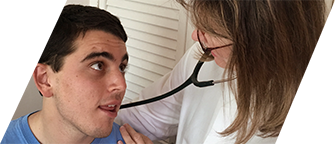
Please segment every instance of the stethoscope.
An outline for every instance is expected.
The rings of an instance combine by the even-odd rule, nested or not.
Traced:
[[[197,79],[201,67],[204,63],[201,59],[208,53],[206,53],[202,55],[202,57],[197,63],[195,67],[191,76],[182,84],[176,88],[159,96],[158,96],[140,101],[135,102],[121,105],[120,109],[129,108],[129,107],[133,107],[150,103],[166,98],[176,93],[193,83],[195,86],[200,87],[205,87],[212,86],[215,84],[225,82],[229,80],[219,80],[215,81],[213,80],[207,81],[203,81],[199,82]]]

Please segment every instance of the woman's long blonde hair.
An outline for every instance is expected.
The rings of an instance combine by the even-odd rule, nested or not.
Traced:
[[[284,1],[272,0],[176,0],[180,3],[191,13],[193,23],[199,29],[204,32],[216,37],[228,38],[234,43],[229,61],[225,71],[230,79],[237,77],[236,83],[230,82],[230,88],[233,90],[237,104],[237,114],[235,119],[231,125],[220,134],[225,136],[236,134],[236,143],[246,143],[254,134],[263,137],[274,137],[278,136],[282,127],[296,93],[325,23],[325,2],[320,0],[284,0]]]

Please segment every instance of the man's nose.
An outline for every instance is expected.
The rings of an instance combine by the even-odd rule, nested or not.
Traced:
[[[126,87],[126,83],[124,75],[118,68],[116,69],[115,67],[115,69],[111,71],[108,75],[107,84],[108,82],[108,91],[113,92],[111,91],[116,91],[121,92],[125,91],[127,86]]]

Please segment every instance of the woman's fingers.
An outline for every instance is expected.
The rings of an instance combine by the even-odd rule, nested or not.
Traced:
[[[125,126],[121,126],[120,129],[121,134],[126,144],[134,144],[135,143],[127,130]]]
[[[153,143],[149,138],[142,134],[141,133],[144,143],[147,144],[153,144]]]
[[[124,124],[124,125],[120,127],[120,131],[123,138],[126,144],[153,144],[153,142],[147,137],[142,134],[138,133],[128,124]]]
[[[126,129],[128,133],[133,140],[136,144],[144,144],[144,142],[142,136],[133,129],[129,124],[124,124],[126,125],[123,125]]]

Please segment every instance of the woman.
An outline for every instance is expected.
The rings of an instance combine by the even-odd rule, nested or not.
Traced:
[[[140,99],[145,99],[168,91],[178,86],[186,80],[191,74],[196,63],[203,51],[207,51],[202,59],[208,61],[203,66],[199,75],[199,80],[223,79],[229,81],[209,88],[199,88],[191,86],[173,96],[154,103],[138,107],[121,110],[119,116],[123,123],[128,123],[136,130],[153,139],[162,139],[170,136],[177,135],[176,143],[253,143],[257,144],[264,143],[275,143],[303,76],[322,30],[325,20],[325,1],[307,1],[303,0],[287,1],[274,1],[270,0],[254,1],[226,0],[178,0],[191,14],[192,21],[197,29],[192,33],[192,38],[198,42],[187,52],[171,72],[147,88],[143,90]]]

